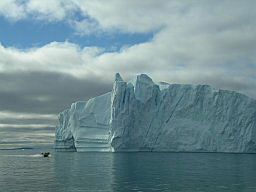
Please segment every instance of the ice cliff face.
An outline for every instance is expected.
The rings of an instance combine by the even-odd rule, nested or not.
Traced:
[[[55,148],[59,150],[63,150],[70,149],[68,150],[87,151],[111,151],[111,147],[109,141],[109,135],[110,126],[109,126],[111,99],[111,93],[107,93],[105,94],[91,99],[86,102],[77,102],[72,104],[70,109],[65,110],[59,114],[59,123],[56,128],[56,137]]]
[[[59,114],[59,124],[56,129],[56,149],[75,149],[78,151],[179,151],[202,152],[233,152],[256,153],[256,100],[250,98],[244,95],[232,91],[220,90],[214,89],[207,85],[185,85],[161,83],[157,84],[153,82],[151,78],[144,74],[138,75],[133,81],[125,82],[117,73],[112,91],[101,96],[96,97],[85,102],[78,102],[71,105],[71,108]]]

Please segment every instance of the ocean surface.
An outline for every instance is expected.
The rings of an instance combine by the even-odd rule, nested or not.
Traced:
[[[164,191],[191,192],[195,191],[210,192],[226,191],[239,192],[256,192],[256,154],[235,154],[213,153],[108,153],[87,153],[65,152],[57,152],[51,151],[51,156],[47,158],[41,157],[40,150],[27,149],[25,150],[0,150],[0,191],[6,192],[11,191],[19,191],[23,192],[34,191],[68,192],[85,191],[93,192],[98,191]]]

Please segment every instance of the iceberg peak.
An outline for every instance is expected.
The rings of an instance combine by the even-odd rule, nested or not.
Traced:
[[[155,84],[151,78],[147,75],[145,74],[138,74],[140,75],[136,75],[133,79],[128,82],[132,84],[133,84],[134,87],[136,87],[136,84],[140,84],[153,85]]]
[[[141,82],[147,84],[151,84],[151,85],[155,83],[153,81],[148,75],[144,74],[139,74],[141,75],[137,75],[136,78],[137,82]]]
[[[122,77],[121,77],[120,73],[116,73],[115,76],[115,81],[123,81]]]
[[[136,99],[137,99],[144,103],[150,98],[151,98],[154,91],[154,87],[156,87],[157,86],[150,77],[145,74],[141,74],[136,76],[136,80],[132,82],[134,83],[133,84],[135,89],[135,95]]]

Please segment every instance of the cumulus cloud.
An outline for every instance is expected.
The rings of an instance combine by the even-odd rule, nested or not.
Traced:
[[[0,3],[0,17],[1,15],[3,16],[10,20],[15,21],[22,19],[24,19],[26,16],[25,10],[23,6],[20,5],[17,1],[13,0],[1,0]]]
[[[14,21],[31,18],[41,21],[49,22],[66,21],[81,35],[87,35],[100,30],[107,31],[113,31],[118,30],[122,32],[137,33],[144,33],[156,30],[168,25],[171,21],[179,18],[184,11],[188,8],[191,3],[184,4],[178,1],[168,1],[164,0],[154,1],[156,0],[138,1],[134,0],[128,1],[111,0],[107,2],[100,0],[91,1],[75,0],[57,0],[53,1],[49,0],[40,1],[36,0],[27,0],[23,1],[19,0],[3,0],[0,4],[0,15]],[[168,17],[171,12],[172,16]]]
[[[9,19],[13,21],[16,21],[33,17],[32,18],[40,20],[44,20],[47,22],[59,21],[64,19],[67,17],[71,16],[73,11],[77,9],[75,4],[70,1],[65,1],[59,0],[55,1],[47,0],[42,1],[34,0],[24,0],[26,1],[18,0],[1,0],[0,5],[0,15]]]
[[[73,2],[67,1],[58,1],[46,0],[42,1],[34,0],[28,0],[30,1],[25,1],[24,5],[23,5],[27,15],[32,15],[37,19],[41,20],[56,21],[62,20],[72,14],[72,12],[76,10],[76,8],[74,4],[71,3]]]
[[[82,13],[96,20],[103,29],[107,30],[111,30],[116,29],[127,32],[139,32],[143,33],[158,29],[166,24],[170,18],[165,17],[171,12],[177,12],[181,7],[179,1],[167,1],[163,0],[157,1],[152,0],[144,1],[135,1],[137,0],[126,1],[112,0],[104,3],[104,2],[100,0],[92,1],[72,0],[80,9]]]

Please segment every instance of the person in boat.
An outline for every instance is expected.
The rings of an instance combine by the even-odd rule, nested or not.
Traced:
[[[42,152],[41,155],[42,153],[43,157],[47,157],[51,154],[48,152]]]

